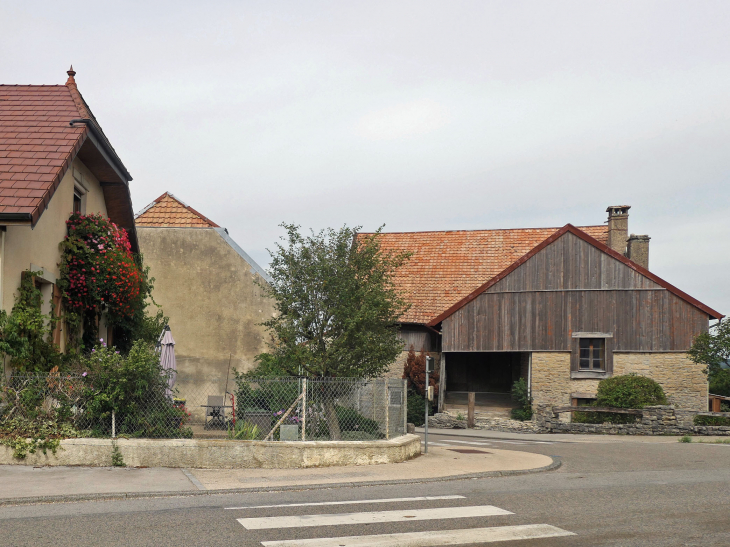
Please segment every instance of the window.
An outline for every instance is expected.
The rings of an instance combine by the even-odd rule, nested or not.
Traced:
[[[82,211],[82,197],[79,192],[75,190],[74,192],[73,199],[73,213],[79,213],[79,215]]]
[[[580,354],[579,357],[579,370],[592,370],[605,371],[605,339],[599,338],[580,338],[579,347]]]
[[[578,379],[582,378],[587,379],[592,378],[596,379],[605,378],[611,375],[613,371],[613,332],[572,332],[571,359],[571,378]]]

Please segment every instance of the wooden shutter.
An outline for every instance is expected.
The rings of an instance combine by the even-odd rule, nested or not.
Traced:
[[[609,337],[604,339],[604,357],[605,361],[604,364],[607,375],[613,375],[613,348],[614,346],[613,337]]]
[[[55,284],[53,284],[52,295],[53,311],[54,317],[58,319],[54,328],[52,338],[54,344],[60,347],[62,332],[63,331],[62,326],[63,321],[61,320],[62,316],[62,293],[59,287]]]

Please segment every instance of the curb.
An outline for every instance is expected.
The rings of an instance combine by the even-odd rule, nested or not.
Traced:
[[[321,490],[349,487],[364,487],[430,483],[475,479],[515,476],[533,474],[552,471],[557,469],[563,464],[558,456],[549,456],[553,460],[551,464],[543,467],[523,470],[501,471],[496,471],[411,480],[407,479],[372,481],[303,485],[290,485],[228,489],[176,491],[141,492],[86,494],[47,496],[41,496],[22,498],[0,498],[0,507],[69,502],[98,501],[107,501],[133,499],[202,496],[292,491]]]

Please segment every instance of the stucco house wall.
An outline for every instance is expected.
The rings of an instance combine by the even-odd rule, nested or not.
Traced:
[[[198,404],[205,404],[206,395],[224,395],[230,362],[231,376],[233,368],[243,372],[253,368],[255,356],[266,350],[265,329],[258,324],[273,316],[274,310],[272,301],[266,297],[257,282],[266,282],[259,268],[249,263],[229,241],[223,229],[207,228],[179,228],[147,227],[138,225],[137,230],[141,250],[154,281],[154,298],[170,319],[169,323],[176,343],[175,349],[179,380],[177,386],[189,409],[200,412]],[[228,390],[232,391],[233,383],[229,378]]]
[[[102,189],[98,181],[80,160],[75,159],[72,168],[67,171],[43,215],[34,227],[8,225],[6,229],[4,247],[4,260],[2,266],[2,300],[0,306],[9,313],[15,302],[15,296],[20,285],[22,272],[29,269],[42,269],[46,280],[52,283],[60,276],[59,268],[61,257],[60,245],[67,233],[66,222],[73,211],[74,186],[82,188],[85,193],[85,213],[100,213],[107,217],[106,206]]]

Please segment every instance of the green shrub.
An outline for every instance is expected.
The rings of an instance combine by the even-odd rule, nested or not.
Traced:
[[[694,425],[701,426],[730,426],[730,417],[710,416],[696,415],[693,420]]]
[[[596,406],[632,409],[640,409],[646,406],[659,405],[667,405],[667,399],[661,386],[652,379],[634,374],[615,376],[600,381],[597,389]]]
[[[189,416],[185,408],[175,404],[168,395],[167,374],[160,367],[159,358],[153,347],[143,341],[136,341],[126,357],[102,344],[95,347],[91,353],[82,357],[80,365],[90,372],[90,383],[87,387],[86,396],[88,400],[83,418],[87,427],[93,427],[96,435],[107,436],[111,433],[112,410],[116,413],[116,433],[121,436],[157,438],[192,436],[192,430],[183,427]]]
[[[709,392],[716,395],[730,396],[730,369],[719,369],[710,377]]]
[[[515,420],[524,421],[530,420],[532,417],[532,399],[529,395],[529,392],[526,380],[521,378],[513,384],[511,391],[512,399],[518,403],[520,407],[511,410],[511,418]]]
[[[426,399],[414,390],[409,390],[407,397],[407,422],[412,423],[417,427],[423,426],[425,421],[425,409]],[[433,406],[429,405],[429,415],[433,415]]]
[[[667,405],[667,399],[661,386],[652,379],[634,374],[609,377],[600,381],[598,385],[596,400],[593,406],[632,409],[640,409],[646,406],[659,405]],[[610,423],[621,424],[634,423],[638,420],[638,416],[609,413],[592,413],[574,412],[572,421],[579,423]]]
[[[692,437],[689,435],[683,435],[679,440],[680,443],[691,443],[692,441]]]
[[[367,418],[354,409],[349,407],[337,406],[336,411],[337,418],[340,426],[341,431],[363,432],[373,436],[381,436],[380,428],[377,422]]]

